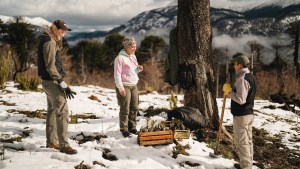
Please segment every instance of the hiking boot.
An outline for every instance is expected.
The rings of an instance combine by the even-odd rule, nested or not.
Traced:
[[[60,152],[71,155],[73,154],[77,154],[77,150],[74,149],[69,146],[65,147],[64,146],[61,150],[60,148]]]
[[[242,169],[240,166],[240,164],[236,163],[235,162],[234,167],[237,169]]]
[[[132,129],[128,131],[131,133],[137,135],[138,133],[139,132],[135,129]]]
[[[130,137],[131,135],[131,133],[127,131],[121,131],[122,134],[124,138]]]
[[[46,145],[46,148],[53,148],[59,150],[60,149],[60,145],[58,144],[56,144],[50,143]]]

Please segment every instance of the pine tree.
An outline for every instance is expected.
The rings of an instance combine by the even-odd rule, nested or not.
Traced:
[[[292,39],[291,44],[291,45],[294,49],[293,56],[294,65],[296,68],[296,77],[300,77],[300,68],[298,60],[299,56],[299,52],[300,38],[300,20],[298,20],[293,22],[292,22],[287,30],[288,33]]]
[[[27,23],[23,22],[23,21],[22,17],[15,17],[13,22],[8,23],[6,24],[0,23],[0,41],[5,42],[3,43],[9,44],[16,54],[12,56],[14,60],[15,70],[13,77],[13,80],[15,80],[17,73],[23,72],[29,69],[30,68],[30,64],[33,59],[33,56],[35,56],[36,46],[37,41],[35,37],[34,30],[31,29],[31,25]]]

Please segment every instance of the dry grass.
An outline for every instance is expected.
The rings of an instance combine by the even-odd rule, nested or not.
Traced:
[[[288,97],[294,94],[296,98],[300,98],[300,93],[296,91],[300,91],[300,80],[295,78],[294,73],[290,73],[279,76],[277,74],[275,71],[261,71],[257,72],[255,76],[257,85],[257,92],[256,97],[259,99],[269,99],[271,94],[276,94],[280,92],[282,86],[284,87],[283,91]],[[163,75],[163,70],[159,64],[152,64],[148,63],[144,65],[144,72],[140,73],[140,80],[138,84],[139,90],[151,92],[152,91],[157,91],[163,93],[168,93],[168,87],[167,89],[168,84],[164,82]],[[95,85],[107,88],[115,88],[114,80],[113,75],[113,71],[109,72],[98,72],[94,71],[84,76],[80,75],[70,72],[66,78],[66,80],[69,84],[76,85]],[[222,92],[222,85],[219,85],[219,94],[223,93]],[[84,82],[81,81],[85,78]],[[174,92],[177,93],[175,89]]]
[[[280,91],[288,96],[295,95],[296,98],[300,98],[300,93],[296,91],[300,91],[299,79],[295,79],[294,70],[290,69],[286,70],[280,74],[275,71],[260,71],[255,74],[257,85],[257,98],[262,99],[269,99],[270,94],[278,94]],[[94,85],[112,89],[115,88],[114,80],[113,75],[113,68],[109,71],[95,71],[89,72],[81,70],[82,73],[75,73],[79,70],[72,70],[72,66],[71,57],[70,57],[63,53],[63,61],[65,69],[67,72],[67,77],[65,77],[65,81],[70,85]],[[148,62],[144,64],[144,71],[139,74],[140,80],[138,84],[139,90],[148,92],[157,91],[163,93],[169,93],[170,88],[168,84],[164,82],[164,63],[153,60],[149,60]],[[31,67],[26,73],[32,78],[37,76],[37,67]],[[220,84],[218,89],[219,93],[218,97],[222,97],[222,84]],[[177,88],[173,89],[176,94],[180,92],[175,90]]]
[[[300,94],[296,91],[300,91],[300,83],[299,79],[296,79],[294,74],[293,72],[289,72],[285,74],[279,76],[275,71],[265,72],[267,71],[261,71],[256,74],[257,92],[256,96],[259,98],[264,99],[269,99],[270,94],[278,94],[281,90],[281,86],[283,86],[283,88],[282,92],[288,96],[295,95],[296,98],[300,98]]]
[[[257,72],[255,76],[257,85],[257,92],[256,97],[259,99],[269,99],[271,94],[278,94],[281,90],[282,85],[284,88],[282,91],[289,97],[292,95],[299,99],[300,97],[300,93],[296,91],[300,91],[300,80],[295,78],[295,76],[293,72],[286,73],[279,76],[276,71],[261,71]],[[149,91],[147,92],[157,91],[163,93],[168,93],[168,84],[164,82],[162,68],[159,64],[146,63],[144,66],[144,72],[139,74],[140,78],[138,85],[140,91]],[[67,70],[68,74],[65,79],[68,84],[73,85],[93,85],[114,89],[115,87],[113,75],[113,69],[109,72],[99,71],[95,71],[88,73],[84,74],[77,74],[73,71]],[[37,77],[37,68],[33,67],[26,72],[32,77]],[[219,94],[223,93],[222,92],[222,85],[219,85]],[[173,91],[177,94],[176,90]]]
[[[148,92],[157,91],[162,92],[167,84],[167,83],[164,82],[164,76],[163,78],[164,70],[163,65],[162,63],[149,60],[149,61],[144,64],[144,71],[139,74],[140,80],[138,86],[140,90],[144,90]]]
[[[77,74],[72,72],[68,72],[68,74],[66,78],[65,79],[66,82],[71,85],[91,85],[100,86],[106,88],[111,88],[111,89],[115,88],[114,80],[113,76],[113,72],[105,72],[101,71],[97,72],[98,71],[94,71],[84,75],[80,74]]]
[[[115,86],[113,74],[113,69],[109,71],[102,71],[84,72],[80,74],[76,73],[75,72],[69,65],[67,60],[63,63],[66,63],[65,66],[68,73],[67,77],[65,79],[68,84],[75,85],[95,85],[100,86],[106,88],[115,88]],[[141,91],[145,91],[149,92],[156,91],[163,92],[168,84],[164,82],[163,75],[163,66],[161,63],[149,61],[143,65],[144,67],[144,71],[139,74],[139,78],[140,78],[138,85],[139,90]]]
[[[84,65],[82,65],[82,70],[78,71],[79,70],[74,70],[74,68],[72,68],[72,59],[71,57],[66,55],[65,51],[63,51],[62,54],[62,58],[65,70],[67,72],[67,76],[65,77],[65,81],[70,85],[91,85],[100,86],[106,88],[115,88],[115,86],[113,76],[113,68],[112,70],[107,72],[103,71],[94,71],[90,72],[86,71],[86,69]],[[82,73],[77,73],[77,72],[81,72]]]
[[[269,100],[270,99],[270,95],[275,94],[280,94],[278,93],[285,94],[288,98],[292,95],[299,99],[300,97],[300,93],[296,91],[300,91],[300,79],[295,78],[295,73],[291,68],[290,70],[286,70],[285,72],[280,74],[276,71],[275,70],[271,71],[260,71],[255,74],[256,84],[257,82],[257,89],[256,98],[259,99],[265,99]],[[223,92],[222,89],[224,81],[223,83],[221,80],[218,89],[218,93],[220,94],[216,97],[224,97],[222,96]]]

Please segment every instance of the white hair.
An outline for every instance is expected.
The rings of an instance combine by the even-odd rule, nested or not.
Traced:
[[[136,42],[134,38],[132,37],[125,37],[122,42],[124,49],[125,49],[133,45],[134,44],[136,44]]]

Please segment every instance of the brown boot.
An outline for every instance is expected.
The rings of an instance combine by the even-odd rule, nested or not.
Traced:
[[[73,149],[69,146],[65,147],[64,147],[60,149],[60,152],[67,154],[73,155],[71,154],[77,154],[77,150]]]
[[[59,150],[60,149],[60,145],[58,144],[56,144],[50,143],[46,145],[46,148],[53,148]]]
[[[121,131],[122,134],[124,138],[131,137],[132,136],[130,132],[128,131]]]
[[[235,169],[241,169],[240,165],[237,163],[234,164]]]

